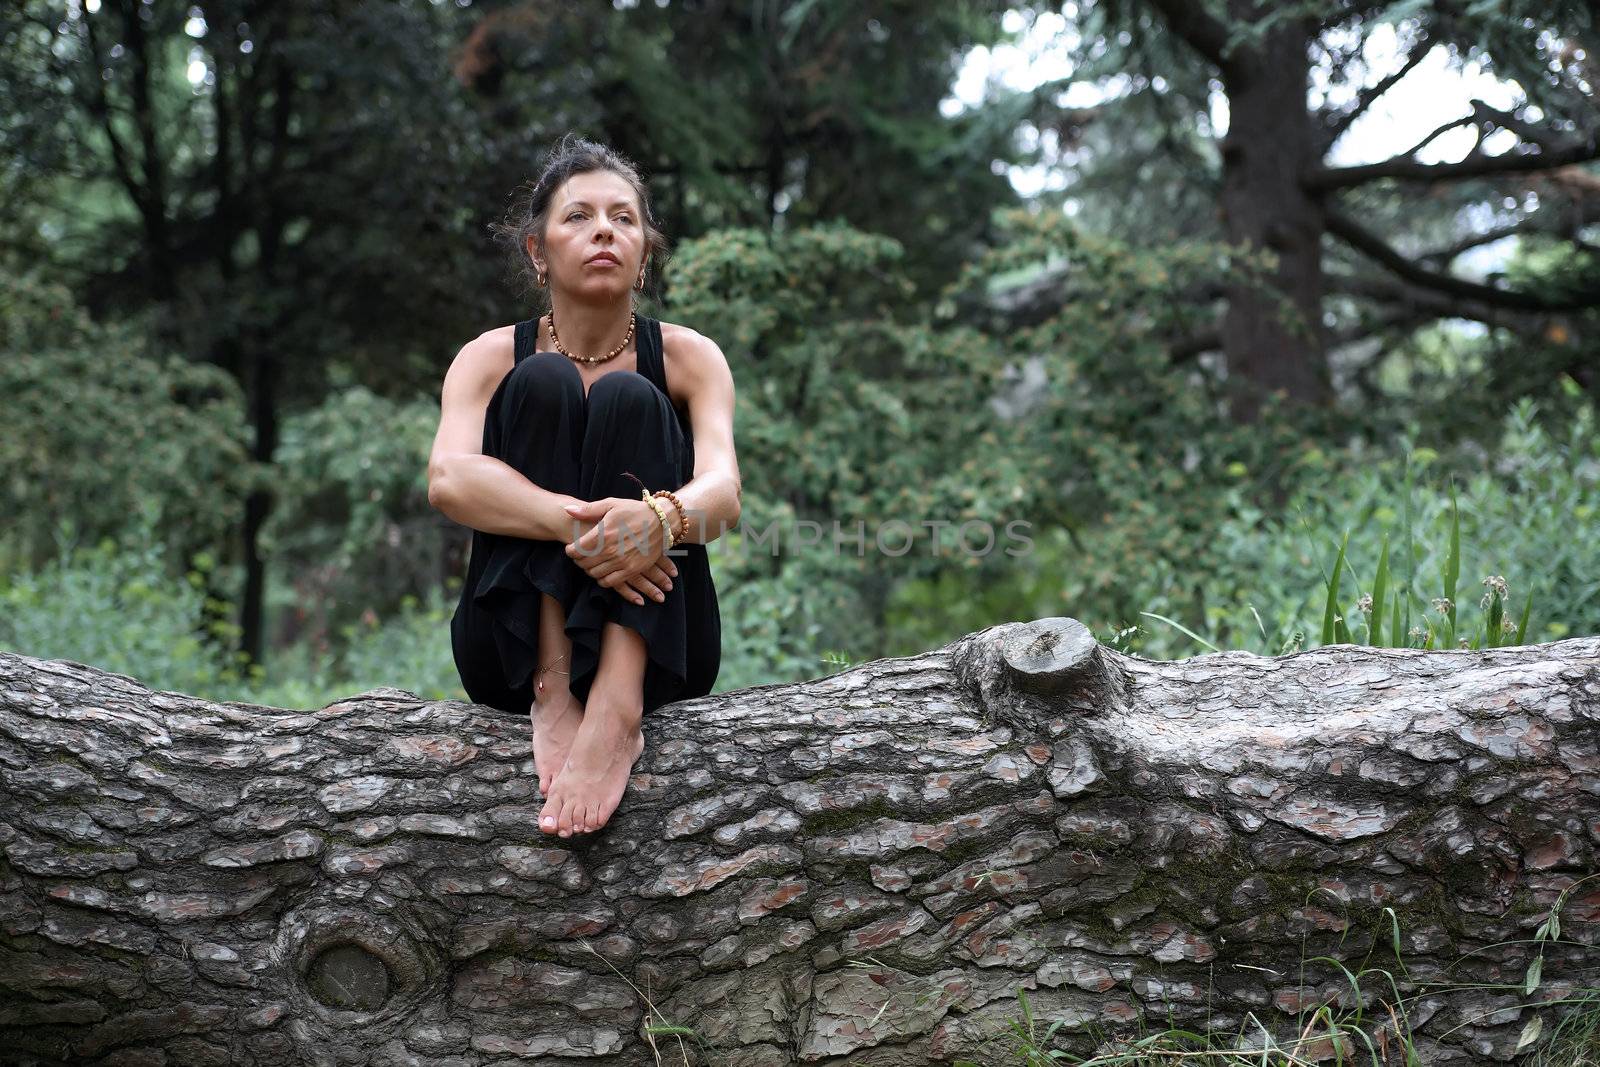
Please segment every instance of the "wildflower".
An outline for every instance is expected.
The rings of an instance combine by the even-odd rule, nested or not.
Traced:
[[[1507,599],[1507,584],[1503,576],[1491,576],[1483,578],[1481,583],[1489,587],[1479,605],[1486,609],[1490,605],[1492,597],[1497,593],[1503,604]]]
[[[1408,637],[1412,639],[1422,639],[1425,635],[1424,631],[1419,627],[1412,627],[1408,632]]]
[[[1453,606],[1451,599],[1446,597],[1432,599],[1431,605],[1436,612],[1441,615],[1448,615]]]
[[[1363,593],[1358,602],[1358,610],[1365,614],[1370,615],[1373,609],[1373,599],[1371,593]]]
[[[1458,640],[1458,644],[1459,648],[1465,649],[1469,647],[1468,639],[1464,637],[1460,637]]]

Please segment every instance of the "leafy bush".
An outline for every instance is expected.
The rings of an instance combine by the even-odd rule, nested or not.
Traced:
[[[951,554],[936,555],[926,522],[988,521],[997,529],[1027,514],[1056,487],[1038,476],[1041,456],[1017,445],[1009,427],[997,425],[990,399],[1007,388],[1008,352],[1001,342],[967,326],[934,321],[932,300],[921,299],[904,276],[903,251],[894,241],[834,223],[775,234],[737,229],[720,231],[681,246],[674,263],[671,315],[716,339],[728,357],[740,399],[736,427],[744,492],[741,525],[754,538],[769,534],[781,539],[780,553],[741,547],[736,537],[713,551],[723,615],[725,680],[778,681],[827,673],[818,649],[839,647],[866,658],[884,654],[887,604],[896,586],[949,569]],[[915,542],[902,556],[875,549],[878,532],[898,522],[910,526]],[[820,523],[821,544],[803,550],[793,548],[802,523]],[[860,557],[848,541],[835,553],[834,533],[849,539],[859,524],[867,546]]]
[[[153,509],[119,541],[106,537],[92,544],[81,543],[71,522],[62,522],[55,530],[59,553],[37,572],[12,575],[0,592],[0,646],[31,656],[73,661],[133,677],[150,688],[197,694],[214,691],[241,678],[237,662],[217,650],[237,639],[237,628],[228,622],[213,621],[205,590],[209,557],[197,556],[194,568],[180,578],[174,577],[154,528]]]
[[[259,667],[246,669],[243,654],[221,652],[237,643],[238,626],[231,622],[235,605],[208,598],[206,588],[211,559],[201,553],[186,574],[175,575],[150,513],[117,540],[109,538],[83,545],[69,522],[57,528],[58,555],[36,572],[13,575],[0,590],[0,647],[38,658],[69,660],[131,677],[144,686],[218,700],[233,700],[284,708],[315,709],[350,694],[382,686],[402,687],[430,699],[465,699],[451,657],[448,623],[452,606],[440,590],[424,602],[408,597],[387,620],[368,610],[359,623],[344,627],[338,649],[329,652],[308,639],[273,651],[270,677]]]
[[[1508,594],[1501,607],[1515,621],[1532,604],[1527,644],[1600,631],[1600,542],[1579,532],[1591,529],[1600,510],[1600,442],[1593,405],[1578,408],[1561,439],[1542,426],[1538,405],[1525,397],[1504,417],[1499,441],[1485,456],[1469,444],[1451,458],[1403,440],[1396,456],[1308,449],[1299,459],[1305,479],[1281,515],[1269,515],[1234,488],[1227,492],[1232,515],[1214,534],[1216,560],[1204,577],[1209,601],[1197,615],[1159,586],[1151,589],[1148,609],[1187,623],[1214,645],[1276,654],[1294,647],[1311,647],[1322,633],[1326,586],[1345,531],[1350,534],[1346,556],[1359,580],[1337,603],[1354,641],[1365,641],[1360,596],[1370,593],[1386,535],[1391,589],[1409,589],[1408,645],[1422,645],[1427,615],[1440,630],[1451,539],[1452,508],[1450,482],[1459,478],[1461,607],[1472,599],[1486,613],[1501,579]],[[1137,645],[1141,654],[1164,658],[1203,651],[1188,638],[1159,626]],[[1422,472],[1407,492],[1407,455]],[[1407,502],[1415,549],[1406,559]],[[1469,624],[1463,621],[1459,632],[1471,642]]]
[[[446,539],[461,535],[427,503],[426,463],[439,416],[437,400],[396,401],[356,385],[331,395],[317,408],[286,418],[275,457],[274,507],[262,532],[262,550],[272,569],[303,578],[300,596],[312,596],[335,609],[332,630],[351,624],[368,606],[387,613],[406,596],[425,596],[436,586]]]
[[[252,476],[243,398],[235,382],[221,369],[151,352],[134,326],[102,327],[90,322],[65,289],[22,279],[0,290],[0,423],[0,511],[8,516],[0,557],[5,569],[32,570],[55,550],[55,522],[69,517],[76,536],[86,542],[124,534],[130,515],[147,514],[180,556],[223,542],[239,521]]]
[[[386,619],[380,620],[376,613],[365,613],[360,623],[347,628],[345,650],[337,665],[342,688],[352,693],[387,685],[403,688],[428,699],[466,699],[452,657],[449,624],[455,601],[437,589],[424,600],[409,596],[402,599],[399,609]]]

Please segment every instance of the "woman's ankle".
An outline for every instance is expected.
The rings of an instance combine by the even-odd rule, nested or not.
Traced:
[[[630,700],[613,696],[592,688],[584,707],[585,714],[597,713],[603,717],[603,722],[627,730],[638,730],[642,728],[643,707],[641,699]]]
[[[534,699],[530,710],[532,715],[536,719],[544,716],[566,714],[575,711],[581,715],[583,707],[566,685],[564,676],[557,676],[555,683],[549,682],[548,677],[543,691],[535,690]]]

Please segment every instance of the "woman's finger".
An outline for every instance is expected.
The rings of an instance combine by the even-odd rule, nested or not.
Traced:
[[[673,584],[671,574],[661,562],[653,563],[645,572],[646,577],[658,587],[664,591],[669,591]]]
[[[654,586],[638,576],[630,576],[624,571],[616,571],[599,580],[597,584],[604,588],[614,589],[624,598],[636,604],[646,603],[646,598],[655,599],[652,593]]]
[[[665,593],[656,582],[643,575],[636,575],[628,583],[633,591],[652,601],[661,602],[665,601]]]

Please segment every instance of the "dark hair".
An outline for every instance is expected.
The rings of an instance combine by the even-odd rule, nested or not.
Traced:
[[[659,297],[659,278],[671,251],[664,233],[658,227],[652,211],[648,188],[631,160],[611,148],[568,131],[548,151],[538,177],[520,186],[504,219],[489,226],[496,238],[508,245],[511,273],[521,281],[535,305],[548,306],[548,290],[537,286],[537,272],[527,250],[527,238],[534,237],[542,249],[551,200],[555,191],[574,175],[598,171],[612,171],[632,185],[640,203],[645,241],[645,291]]]

